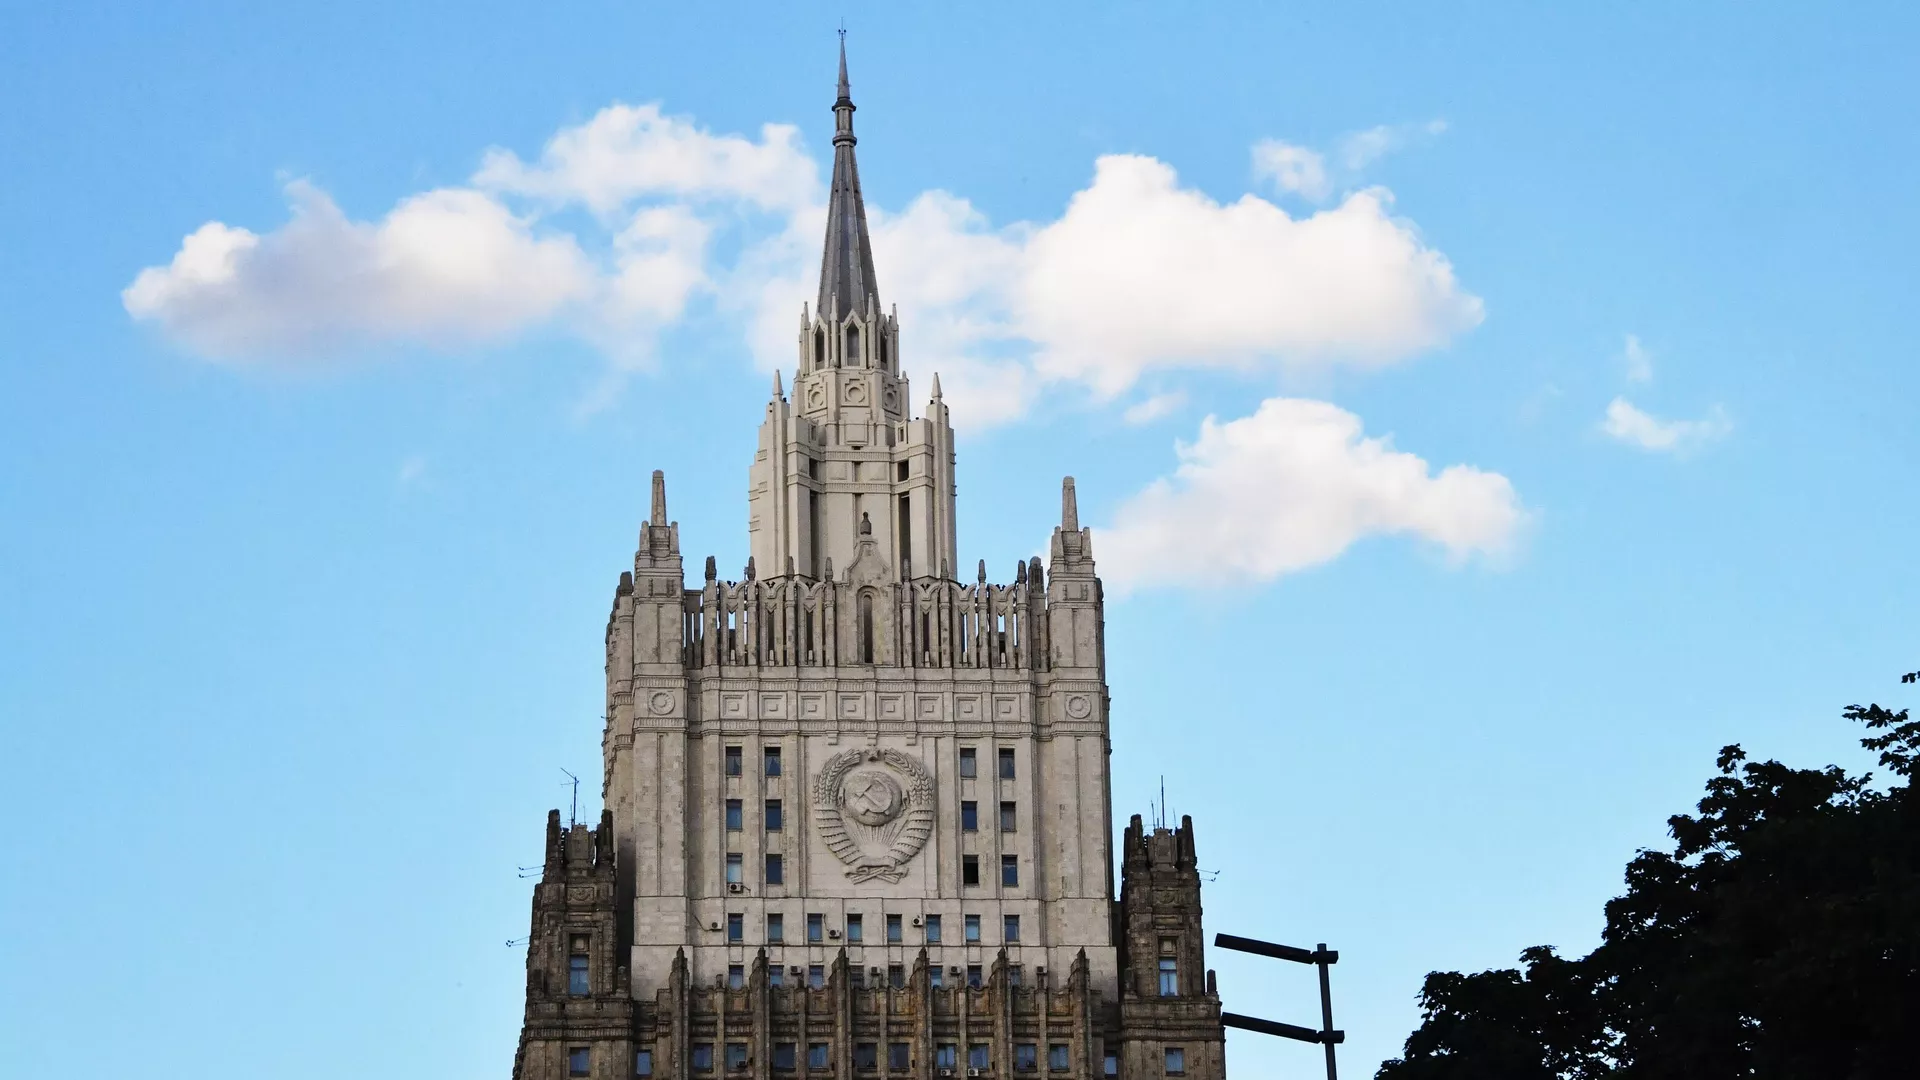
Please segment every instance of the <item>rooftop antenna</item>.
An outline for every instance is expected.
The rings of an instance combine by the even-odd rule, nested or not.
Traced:
[[[1160,796],[1158,806],[1159,818],[1156,823],[1156,828],[1165,828],[1167,820],[1167,810],[1165,790],[1164,774],[1160,775]]]
[[[572,790],[572,800],[569,819],[569,828],[574,827],[577,823],[578,794],[579,778],[562,767],[561,772],[569,777]]]

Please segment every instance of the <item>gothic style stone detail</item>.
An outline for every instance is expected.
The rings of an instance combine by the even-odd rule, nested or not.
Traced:
[[[856,883],[877,879],[897,883],[905,877],[907,864],[922,850],[934,825],[933,776],[913,757],[892,749],[855,749],[836,754],[825,763],[814,784],[815,811],[822,840],[831,852],[848,866],[847,877]]]

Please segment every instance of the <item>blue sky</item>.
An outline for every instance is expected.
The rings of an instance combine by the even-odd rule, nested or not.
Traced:
[[[1414,6],[1052,5],[969,10],[771,5],[712,15],[686,5],[12,5],[0,24],[0,738],[6,837],[0,1036],[22,1074],[258,1077],[505,1075],[518,1029],[528,882],[562,767],[597,775],[603,617],[659,467],[688,552],[745,562],[744,471],[782,334],[810,294],[815,175],[830,138],[834,25],[847,18],[865,193],[881,224],[880,293],[898,304],[917,394],[939,367],[960,428],[960,548],[1004,574],[1045,542],[1068,473],[1120,595],[1108,606],[1116,816],[1146,811],[1163,775],[1173,811],[1196,817],[1210,929],[1340,948],[1335,1007],[1356,1076],[1399,1047],[1425,971],[1507,964],[1527,944],[1589,948],[1625,861],[1694,800],[1722,743],[1804,764],[1865,764],[1838,709],[1860,699],[1911,705],[1894,676],[1916,666],[1914,282],[1914,17],[1901,5]],[[1305,1023],[1313,1016],[1311,976],[1212,953],[1230,1009]],[[1315,1068],[1314,1049],[1233,1036],[1236,1076]],[[601,168],[545,154],[550,140],[601,134],[633,153]],[[207,273],[174,260],[208,222],[224,242]]]

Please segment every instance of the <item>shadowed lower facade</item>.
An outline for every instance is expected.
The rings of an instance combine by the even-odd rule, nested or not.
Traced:
[[[916,418],[894,313],[881,308],[854,151],[853,111],[842,49],[830,205],[818,300],[801,311],[792,394],[775,378],[749,471],[750,559],[739,580],[723,580],[708,557],[700,587],[689,588],[659,472],[631,571],[621,573],[607,627],[603,813],[597,828],[549,817],[544,872],[534,894],[525,1025],[513,1068],[516,1080],[672,1078],[1125,1078],[1225,1076],[1219,1001],[1205,964],[1193,825],[1149,829],[1135,815],[1114,853],[1102,588],[1069,478],[1047,560],[1018,563],[1004,583],[956,578],[954,436],[936,376]]]

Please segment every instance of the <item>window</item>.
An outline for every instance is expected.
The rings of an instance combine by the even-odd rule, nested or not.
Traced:
[[[775,777],[782,775],[781,747],[777,746],[766,746],[764,750],[764,771],[766,776]]]
[[[855,1043],[854,1052],[854,1066],[856,1070],[869,1071],[878,1070],[878,1044],[870,1042]]]
[[[1010,801],[1002,801],[999,808],[999,827],[1001,832],[1006,833],[1016,832],[1017,826],[1017,803]]]
[[[931,989],[940,989],[944,988],[944,968],[936,964],[929,967],[929,984]]]
[[[1004,887],[1017,887],[1019,883],[1018,857],[1013,855],[1003,855],[1001,862],[1001,882]]]
[[[1037,1048],[1035,1044],[1021,1043],[1014,1046],[1014,1067],[1016,1072],[1032,1072],[1037,1070]]]
[[[893,1042],[888,1045],[888,1066],[889,1070],[903,1071],[911,1068],[910,1044],[903,1042]]]
[[[980,885],[979,863],[977,855],[962,855],[962,886],[976,886]]]
[[[1012,964],[1007,967],[1008,977],[1008,986],[1016,988],[1024,986],[1024,966],[1019,964]]]
[[[635,1060],[634,1075],[640,1077],[651,1077],[653,1074],[652,1049],[638,1049],[635,1054]]]
[[[865,989],[867,985],[866,968],[857,965],[850,966],[849,973],[850,984],[853,989]]]
[[[729,913],[726,918],[726,935],[729,943],[742,943],[744,939],[744,916],[739,913]]]
[[[1108,1053],[1104,1056],[1103,1067],[1103,1076],[1107,1078],[1118,1078],[1118,1058],[1116,1053]]]
[[[899,944],[903,942],[903,920],[900,914],[890,914],[885,917],[886,921],[886,939],[889,944]]]
[[[888,985],[894,989],[904,989],[906,985],[906,975],[904,965],[897,963],[888,965]]]
[[[591,1075],[591,1053],[589,1047],[575,1047],[569,1049],[569,1057],[568,1076],[573,1077],[585,1077]]]
[[[770,965],[768,969],[768,985],[772,988],[779,988],[784,987],[786,969],[781,965],[776,963]]]
[[[969,747],[962,747],[959,752],[959,777],[964,778],[975,778],[977,774],[977,761],[975,748]]]
[[[764,814],[764,827],[767,832],[782,832],[784,822],[782,801],[778,799],[770,799],[765,801]]]
[[[822,1042],[809,1043],[808,1052],[808,1068],[813,1069],[824,1069],[830,1066],[829,1044]]]
[[[806,917],[807,930],[806,934],[808,943],[822,943],[824,934],[823,916],[819,913],[808,913]]]
[[[740,884],[742,880],[742,856],[738,853],[727,853],[725,867],[725,879],[728,884]]]
[[[738,799],[727,799],[725,805],[725,828],[729,831],[740,831],[743,827],[742,801]]]
[[[1016,915],[1006,915],[1003,919],[1003,941],[1008,944],[1018,943],[1020,939],[1020,917]]]
[[[732,964],[728,966],[727,981],[728,988],[736,990],[745,988],[745,969],[743,964]]]
[[[568,960],[568,994],[575,996],[585,996],[591,993],[589,974],[589,957],[582,955],[571,955]]]
[[[1184,1049],[1177,1047],[1167,1047],[1165,1051],[1165,1070],[1167,1075],[1172,1076],[1184,1075],[1185,1071]]]
[[[975,944],[981,942],[981,930],[980,915],[964,915],[964,933],[965,941],[970,944]]]
[[[859,914],[848,914],[846,918],[846,925],[845,934],[848,944],[855,944],[863,942],[863,917]]]
[[[765,858],[765,885],[784,885],[784,869],[783,856],[779,854],[767,854]]]
[[[990,1067],[990,1048],[989,1044],[976,1043],[969,1045],[968,1054],[968,1064],[970,1068],[984,1070]]]
[[[1165,997],[1177,996],[1179,992],[1178,985],[1177,962],[1173,957],[1163,957],[1159,959],[1158,970],[1158,977],[1159,995]]]
[[[797,1065],[797,1044],[789,1042],[773,1043],[771,1054],[773,1070],[788,1072],[796,1070]]]
[[[940,944],[942,928],[940,915],[927,915],[924,921],[924,927],[925,943],[930,944]]]
[[[896,463],[896,479],[902,481],[909,479],[909,464],[906,460]]]
[[[711,1072],[713,1067],[713,1047],[711,1043],[696,1043],[691,1046],[690,1061],[693,1071],[700,1072]]]
[[[969,832],[978,831],[978,811],[977,802],[969,800],[961,802],[961,826],[963,831]]]
[[[983,984],[983,970],[981,965],[976,964],[967,966],[966,972],[967,984],[970,988],[979,989]]]
[[[1055,1071],[1064,1071],[1070,1068],[1070,1053],[1068,1044],[1050,1044],[1048,1051],[1048,1069]]]
[[[725,776],[742,776],[742,757],[741,746],[727,746],[725,750]]]
[[[747,1044],[743,1042],[728,1042],[726,1046],[726,1068],[730,1071],[743,1070],[747,1067],[748,1053]]]
[[[766,917],[766,940],[768,944],[784,944],[784,918],[782,913],[768,913]]]
[[[1015,751],[1011,748],[1001,748],[998,752],[999,775],[1000,779],[1012,779],[1016,778],[1015,761]]]
[[[822,989],[825,985],[825,970],[823,965],[815,964],[808,967],[808,986],[812,989]]]
[[[935,1050],[935,1065],[937,1069],[953,1069],[957,1064],[957,1046],[952,1043],[938,1043]]]

